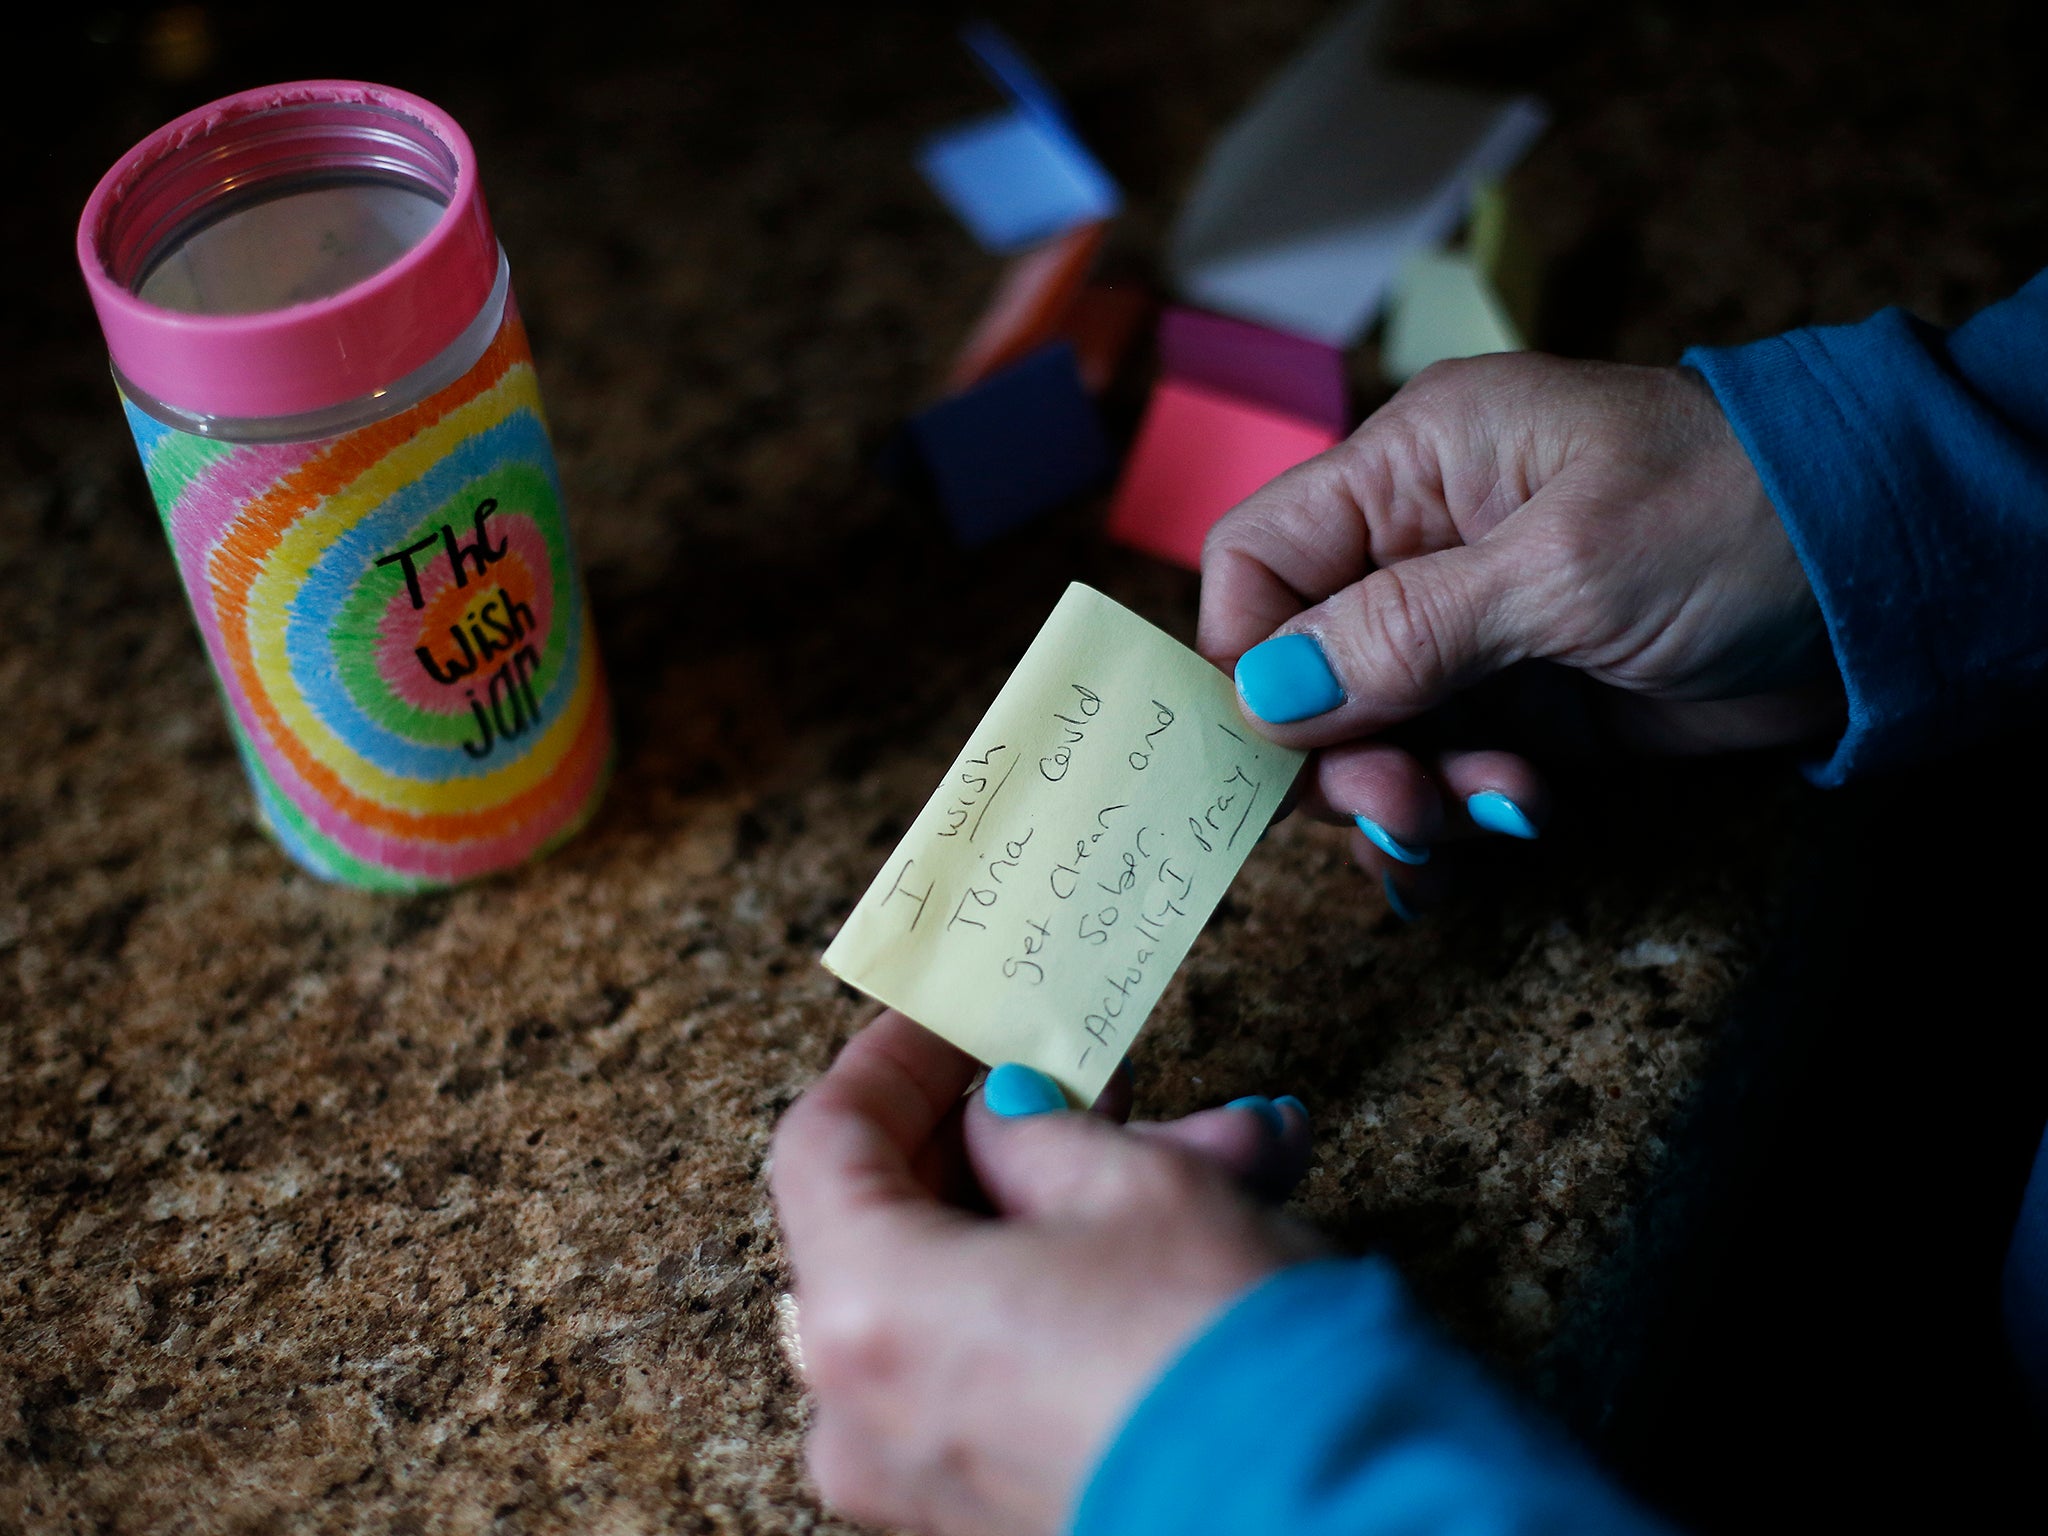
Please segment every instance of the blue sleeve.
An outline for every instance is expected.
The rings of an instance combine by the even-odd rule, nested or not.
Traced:
[[[1440,1340],[1414,1309],[1392,1268],[1379,1259],[1319,1261],[1284,1271],[1239,1300],[1193,1343],[1139,1404],[1089,1481],[1073,1526],[1075,1536],[1547,1536],[1649,1536],[1664,1532],[1599,1475],[1575,1447],[1523,1417],[1463,1353]]]
[[[2002,1279],[2004,1323],[2013,1362],[2038,1416],[2048,1425],[2048,1136],[2044,1136],[2037,1152],[2007,1252]]]
[[[1830,758],[1812,776],[1825,785],[1979,739],[2008,718],[2040,717],[2048,703],[2048,271],[2013,296],[1947,333],[1893,308],[1857,325],[1803,329],[1737,348],[1689,350],[1682,361],[1704,375],[1754,463],[1814,586],[1848,693],[1849,727]]]

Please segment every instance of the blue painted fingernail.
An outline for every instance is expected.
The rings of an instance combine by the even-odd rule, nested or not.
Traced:
[[[1276,1137],[1284,1133],[1285,1121],[1280,1111],[1273,1101],[1263,1096],[1253,1095],[1231,1101],[1227,1108],[1250,1111],[1259,1117],[1269,1135]]]
[[[1274,1100],[1275,1105],[1283,1109],[1290,1107],[1306,1122],[1309,1118],[1309,1113],[1306,1106],[1300,1099],[1291,1095],[1283,1095]]]
[[[1028,1066],[1016,1063],[1004,1063],[990,1070],[983,1086],[984,1101],[992,1113],[1004,1117],[1020,1117],[1063,1110],[1068,1107],[1064,1092],[1049,1076]]]
[[[1383,876],[1383,893],[1390,908],[1403,922],[1412,923],[1418,921],[1418,915],[1402,896],[1391,875]]]
[[[1526,814],[1507,796],[1497,791],[1484,791],[1468,797],[1465,808],[1473,822],[1483,830],[1526,840],[1534,840],[1538,835],[1538,829]]]
[[[1400,841],[1379,824],[1360,814],[1354,818],[1359,830],[1379,849],[1402,863],[1420,865],[1428,862],[1432,851],[1427,847],[1414,847]]]
[[[1235,674],[1238,690],[1247,709],[1260,720],[1278,724],[1304,720],[1331,710],[1343,702],[1345,696],[1318,643],[1307,634],[1290,634],[1269,639],[1245,652],[1238,661]]]

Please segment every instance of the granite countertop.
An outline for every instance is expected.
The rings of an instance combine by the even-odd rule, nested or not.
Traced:
[[[929,391],[996,274],[910,171],[915,136],[983,101],[946,28],[916,8],[751,7],[611,34],[568,17],[504,28],[480,10],[395,55],[226,7],[213,11],[214,62],[193,79],[152,79],[137,35],[101,28],[64,56],[103,111],[35,165],[11,271],[0,461],[0,695],[11,704],[0,740],[0,1528],[234,1531],[298,1520],[331,1529],[835,1531],[801,1474],[802,1395],[777,1342],[785,1270],[760,1173],[775,1120],[867,1012],[815,959],[1069,578],[1084,578],[1187,636],[1195,582],[1100,543],[1091,504],[983,554],[960,555],[871,468],[893,425]],[[71,220],[100,169],[154,124],[212,95],[275,77],[354,73],[423,91],[469,127],[531,327],[621,718],[620,771],[596,823],[546,862],[454,893],[397,900],[323,886],[290,866],[260,832],[67,255]],[[1618,771],[1585,788],[1539,847],[1496,850],[1458,908],[1411,929],[1394,919],[1331,831],[1287,823],[1265,840],[1165,999],[1136,1055],[1141,1113],[1173,1114],[1247,1092],[1298,1092],[1317,1114],[1320,1157],[1297,1206],[1348,1243],[1390,1248],[1449,1326],[1576,1423],[1598,1421],[1693,1164],[1696,1109],[1737,1053],[1742,1006],[1799,906],[1828,814],[1780,763]],[[1977,145],[2043,158],[2015,136],[1996,7],[1956,6],[1940,39],[1816,6],[1727,21],[1668,8],[1467,1],[1403,9],[1396,41],[1415,68],[1545,93],[1558,121],[1514,183],[1555,266],[1559,347],[1640,361],[1901,301],[1952,320],[2026,275],[2027,231]],[[1132,194],[1117,253],[1146,263],[1205,142],[1323,11],[1313,3],[999,6]]]

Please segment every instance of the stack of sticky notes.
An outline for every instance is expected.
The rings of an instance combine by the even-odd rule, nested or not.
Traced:
[[[1500,183],[1488,183],[1475,192],[1469,231],[1463,248],[1416,252],[1408,260],[1390,293],[1381,352],[1381,369],[1392,382],[1403,382],[1436,361],[1523,350],[1535,324],[1539,273]]]
[[[1141,323],[1149,301],[1141,294],[1092,280],[1108,221],[1121,204],[1117,187],[1077,137],[1055,92],[1003,34],[984,22],[961,32],[967,49],[1009,102],[1005,111],[942,131],[928,139],[919,154],[919,167],[934,189],[985,249],[1011,255],[988,308],[953,360],[942,398],[910,419],[905,440],[958,541],[972,548],[998,538],[1106,479],[1115,458],[1092,396],[1105,386]]]
[[[1350,426],[1343,353],[1385,314],[1382,367],[1397,382],[1439,359],[1524,347],[1535,286],[1498,180],[1542,131],[1546,113],[1529,97],[1497,97],[1402,79],[1378,58],[1384,0],[1361,0],[1318,35],[1214,144],[1169,238],[1168,273],[1189,307],[1169,310],[1159,327],[1160,374],[1110,508],[1109,535],[1172,562],[1197,568],[1206,533],[1224,513],[1275,477],[1336,443]],[[940,400],[912,418],[905,438],[959,541],[986,544],[1101,482],[1115,459],[1093,399],[1107,387],[1151,308],[1146,294],[1096,277],[1107,228],[1121,201],[1116,184],[1081,141],[1056,92],[1001,31],[982,22],[963,28],[962,42],[1006,101],[1002,111],[933,134],[918,155],[924,177],[984,248],[1010,257],[984,315],[953,358]],[[1462,249],[1447,244],[1468,219],[1470,234]]]
[[[1013,259],[1006,267],[989,305],[956,354],[945,382],[949,392],[970,389],[1009,364],[1057,340],[1073,345],[1082,381],[1092,394],[1108,387],[1152,305],[1151,296],[1135,286],[1090,280],[1108,226],[1098,223],[1079,227]]]
[[[1080,225],[1109,219],[1122,202],[1117,186],[1076,135],[1057,94],[1006,36],[988,22],[975,22],[962,28],[962,42],[1009,103],[1005,110],[938,132],[924,143],[918,164],[927,181],[986,249],[1003,253],[1018,251]]]
[[[1350,425],[1343,355],[1328,344],[1219,315],[1176,307],[1165,312],[1158,331],[1160,374],[1111,505],[1107,530],[1112,538],[1176,564],[1198,569],[1204,538],[1219,517],[1278,475],[1339,442]]]
[[[1382,0],[1366,0],[1343,14],[1280,74],[1213,146],[1171,234],[1169,261],[1177,289],[1193,304],[1342,346],[1354,344],[1375,321],[1410,257],[1443,244],[1464,218],[1475,187],[1504,173],[1532,143],[1547,119],[1541,105],[1527,97],[1501,98],[1403,79],[1386,71],[1377,58]]]
[[[908,441],[958,542],[973,548],[994,540],[1100,483],[1113,467],[1113,452],[1093,401],[1083,385],[1075,348],[1064,340],[1045,347],[987,377],[971,389],[947,397],[913,416],[908,426]]]

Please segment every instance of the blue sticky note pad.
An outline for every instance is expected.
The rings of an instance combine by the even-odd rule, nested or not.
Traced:
[[[1047,240],[1079,225],[1113,217],[1122,201],[1116,184],[1075,135],[1056,92],[1004,33],[988,22],[975,22],[963,27],[960,38],[989,79],[1011,100],[1010,110],[949,129],[929,137],[919,152],[918,165],[929,183],[985,249],[1006,254]]]
[[[960,39],[990,80],[1019,107],[1037,116],[1065,123],[1064,110],[1056,92],[1007,35],[987,20],[967,23],[960,30]]]
[[[928,182],[984,248],[1003,254],[1052,238],[1076,226],[1113,217],[1120,205],[1120,191],[1090,154],[1056,119],[1021,108],[944,131],[927,140],[919,155],[919,167]]]
[[[1099,484],[1112,468],[1113,453],[1093,402],[1082,383],[1072,346],[1062,342],[1036,352],[971,389],[932,405],[911,420],[908,432],[955,536],[968,548],[985,544]]]

